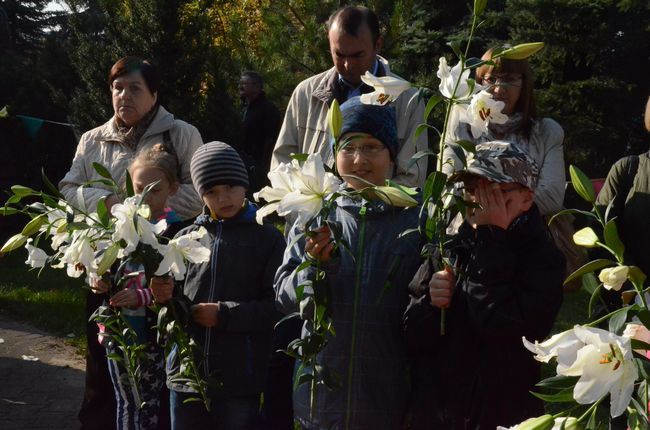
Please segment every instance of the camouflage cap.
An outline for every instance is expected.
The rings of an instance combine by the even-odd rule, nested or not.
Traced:
[[[508,183],[512,182],[521,184],[535,191],[538,181],[539,169],[537,163],[524,151],[511,143],[503,141],[492,141],[475,145],[475,154],[469,154],[467,161],[467,169],[452,174],[451,181],[462,181],[469,175],[476,175],[498,183]]]

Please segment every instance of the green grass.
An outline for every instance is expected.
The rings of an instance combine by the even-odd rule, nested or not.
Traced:
[[[30,270],[24,262],[27,253],[21,249],[0,257],[0,314],[13,318],[19,321],[24,321],[52,334],[63,336],[74,334],[70,340],[79,350],[83,350],[85,341],[85,294],[82,279],[74,279],[68,278],[63,270],[47,268],[40,273],[35,270]]]

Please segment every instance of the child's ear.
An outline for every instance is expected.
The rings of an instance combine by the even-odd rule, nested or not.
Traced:
[[[524,212],[529,210],[534,202],[534,195],[535,197],[534,191],[528,189],[523,193],[525,193],[524,198],[522,202],[522,209]]]
[[[178,191],[180,184],[177,182],[175,182],[171,184],[170,189],[170,196],[176,195],[174,194]]]

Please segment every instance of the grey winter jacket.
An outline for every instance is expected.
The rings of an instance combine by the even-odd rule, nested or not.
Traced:
[[[168,205],[184,220],[192,218],[201,212],[202,202],[192,184],[190,173],[190,163],[192,155],[203,142],[198,131],[194,126],[177,119],[160,105],[155,116],[135,149],[121,143],[114,117],[102,125],[83,134],[78,145],[70,170],[60,182],[58,186],[68,202],[78,202],[78,191],[81,185],[92,180],[102,179],[92,166],[93,162],[105,166],[119,184],[123,184],[127,168],[138,150],[159,143],[164,143],[164,134],[167,130],[180,162],[180,186],[175,195],[169,198]],[[85,207],[94,211],[98,202],[102,197],[106,197],[112,193],[100,184],[96,183],[91,186],[83,186],[83,196]]]
[[[408,303],[408,284],[421,262],[420,254],[421,242],[417,232],[400,237],[401,232],[418,227],[419,208],[395,208],[379,202],[370,202],[341,197],[331,219],[340,222],[344,238],[350,246],[354,257],[344,250],[324,267],[329,279],[332,318],[335,334],[317,359],[340,378],[341,388],[330,390],[318,385],[313,421],[310,417],[310,399],[309,384],[301,384],[294,393],[294,415],[306,429],[345,429],[346,413],[350,414],[349,429],[399,429],[404,421],[408,390],[406,351],[401,326],[402,315]],[[295,268],[305,260],[304,249],[305,243],[303,238],[286,250],[283,263],[276,276],[275,285],[278,303],[286,313],[297,310],[296,287],[314,276],[315,269],[311,268],[295,273]],[[297,233],[295,226],[288,239],[289,243]],[[355,294],[359,299],[355,305]]]
[[[182,230],[179,235],[205,227],[209,233],[201,240],[203,244],[211,249],[210,262],[188,265],[185,280],[176,284],[176,290],[189,305],[200,303],[219,303],[218,326],[214,328],[206,328],[190,321],[189,331],[191,336],[204,352],[201,370],[204,378],[208,375],[216,377],[223,385],[209,392],[212,398],[255,396],[259,394],[262,388],[271,351],[272,331],[277,318],[274,303],[273,281],[276,270],[280,264],[285,246],[284,236],[272,224],[258,225],[255,219],[256,208],[247,202],[245,207],[235,218],[224,220],[215,220],[205,213],[198,217],[194,225]],[[190,391],[185,386],[172,383],[168,377],[178,372],[179,364],[174,350],[167,359],[168,388],[178,391]]]

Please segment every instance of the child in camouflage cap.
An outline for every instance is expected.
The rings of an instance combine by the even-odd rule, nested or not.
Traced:
[[[530,394],[540,376],[540,364],[523,348],[522,336],[541,341],[549,334],[562,301],[562,284],[565,274],[564,257],[556,247],[533,200],[538,177],[538,167],[526,153],[507,142],[478,143],[474,156],[468,160],[466,169],[451,176],[453,180],[462,182],[466,200],[476,202],[480,207],[469,209],[456,237],[447,248],[455,268],[435,268],[435,257],[424,263],[409,286],[413,298],[405,316],[405,330],[413,361],[413,388],[412,429],[444,428],[449,429],[494,429],[498,426],[510,426],[543,413],[543,403]],[[440,336],[440,308],[446,308],[447,335]]]

